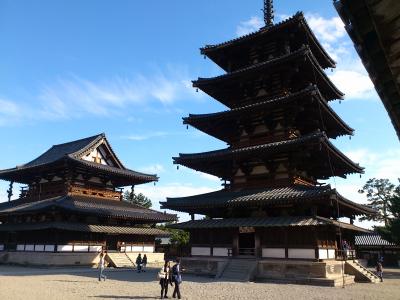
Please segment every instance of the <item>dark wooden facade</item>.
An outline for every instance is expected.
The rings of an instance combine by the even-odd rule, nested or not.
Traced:
[[[183,154],[173,158],[174,162],[196,170],[217,176],[224,181],[224,189],[216,192],[181,198],[168,198],[161,207],[189,213],[193,216],[191,221],[175,225],[171,227],[189,230],[191,234],[192,255],[207,256],[235,256],[246,255],[275,258],[333,259],[341,238],[352,239],[355,232],[366,231],[352,224],[356,216],[375,213],[372,209],[346,199],[329,186],[318,182],[334,176],[346,177],[349,173],[363,173],[363,168],[349,159],[332,144],[329,139],[353,134],[353,130],[330,107],[329,102],[344,97],[324,72],[324,68],[334,68],[335,64],[312,33],[302,13],[298,14],[276,25],[267,25],[256,32],[218,45],[209,45],[201,49],[202,54],[208,57],[227,72],[223,75],[211,78],[203,78],[193,81],[193,86],[203,91],[229,108],[225,111],[200,115],[190,115],[182,120],[192,126],[227,143],[228,148],[203,153]],[[194,214],[207,215],[205,220],[194,220]],[[350,224],[339,222],[340,217],[349,217]]]
[[[126,245],[135,245],[154,249],[154,238],[166,233],[153,227],[156,223],[176,220],[175,215],[169,215],[123,201],[121,187],[156,181],[158,176],[136,172],[125,168],[113,151],[104,134],[54,146],[33,161],[18,167],[0,171],[0,179],[26,184],[22,189],[19,198],[0,205],[0,249],[12,251],[82,251],[97,251],[99,247],[115,251]]]

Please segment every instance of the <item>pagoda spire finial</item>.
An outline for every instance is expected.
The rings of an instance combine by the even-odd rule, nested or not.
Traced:
[[[263,8],[264,16],[264,21],[266,26],[272,26],[273,24],[274,17],[273,0],[264,0],[264,10]]]

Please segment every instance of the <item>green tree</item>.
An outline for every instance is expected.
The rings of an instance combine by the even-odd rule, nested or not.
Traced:
[[[184,231],[184,230],[168,228],[166,225],[158,225],[157,227],[170,233],[170,236],[169,236],[171,244],[178,247],[182,247],[188,245],[190,236],[189,232]],[[167,225],[169,224],[171,223],[167,223]]]
[[[134,193],[133,189],[129,190],[126,190],[123,194],[123,200],[128,202],[142,206],[146,208],[148,208],[152,207],[152,203],[150,199],[141,193],[137,194]]]
[[[365,193],[368,201],[371,206],[379,212],[375,215],[361,217],[360,220],[371,220],[375,221],[384,222],[386,227],[388,225],[390,217],[390,201],[395,194],[396,190],[395,185],[391,183],[388,179],[379,179],[373,178],[368,180],[365,184],[362,189],[359,190],[359,193]]]
[[[393,243],[400,244],[400,184],[395,191],[393,196],[389,199],[389,209],[391,216],[388,221],[388,223],[383,227],[378,227],[376,228],[379,234],[384,238],[389,241]],[[400,182],[400,178],[399,181]]]

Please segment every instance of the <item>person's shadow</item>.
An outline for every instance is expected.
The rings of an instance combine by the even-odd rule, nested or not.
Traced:
[[[90,296],[95,298],[112,299],[160,299],[157,297],[139,296],[125,296],[107,295],[99,295],[95,296]]]

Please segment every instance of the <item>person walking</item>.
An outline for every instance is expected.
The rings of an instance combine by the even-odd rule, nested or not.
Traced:
[[[172,279],[174,283],[174,289],[172,297],[174,298],[178,297],[178,299],[181,299],[180,286],[181,282],[182,284],[181,269],[180,265],[180,261],[179,257],[176,261],[176,263],[172,268]]]
[[[377,275],[380,279],[381,282],[383,282],[383,267],[381,262],[379,261],[378,260],[376,268],[377,274]]]
[[[145,272],[147,271],[145,270],[147,265],[147,256],[145,253],[142,259],[142,271]]]
[[[159,283],[161,287],[161,299],[168,298],[167,294],[168,292],[168,287],[169,283],[172,287],[171,273],[170,270],[170,263],[169,261],[165,261],[164,265],[161,269],[159,273],[158,272]]]
[[[136,259],[137,272],[139,273],[141,272],[142,264],[142,258],[140,252]]]
[[[102,251],[100,255],[100,260],[98,265],[99,273],[98,280],[101,281],[101,279],[106,280],[106,275],[104,274],[105,264],[105,259],[104,254]]]

